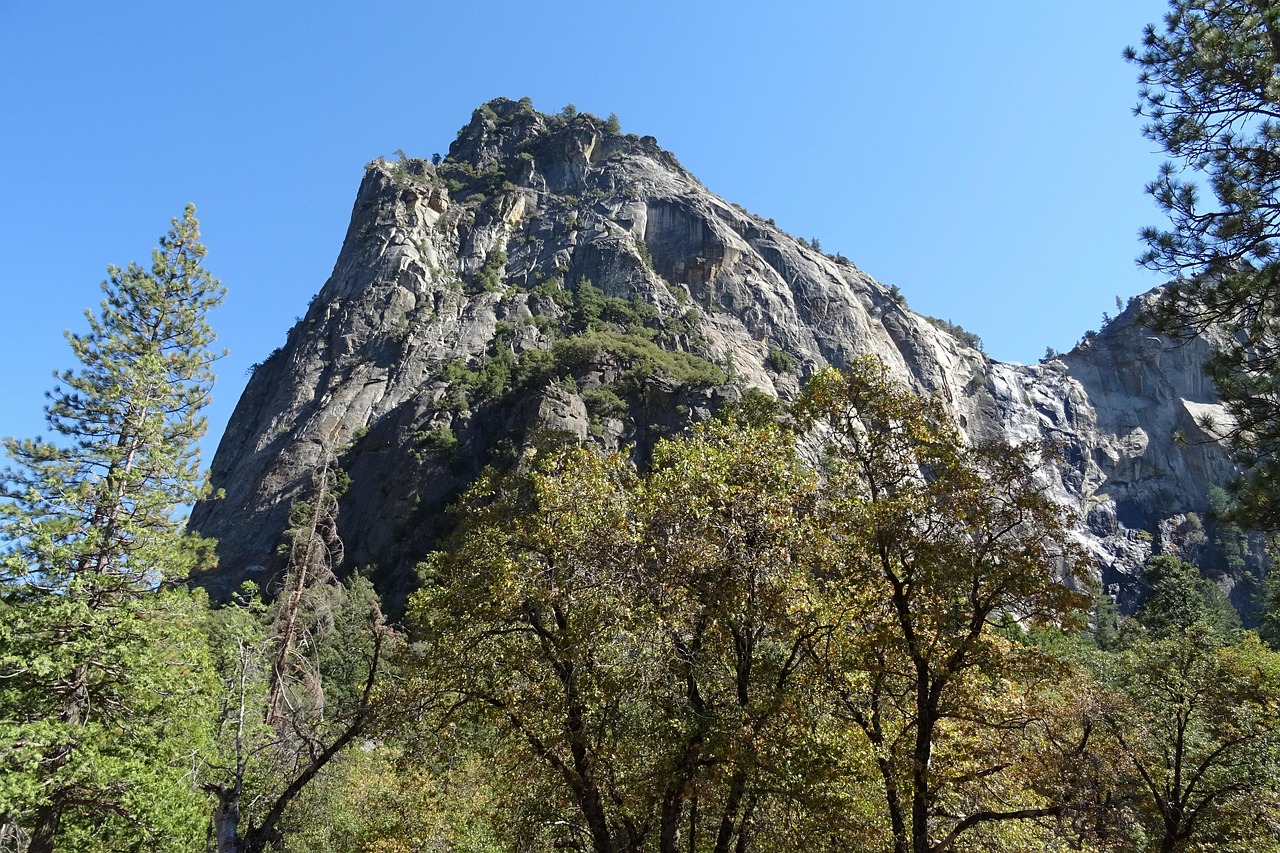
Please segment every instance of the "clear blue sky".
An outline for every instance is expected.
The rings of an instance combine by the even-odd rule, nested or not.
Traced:
[[[245,369],[276,347],[333,267],[365,161],[402,149],[414,157],[443,152],[475,107],[494,96],[528,97],[548,113],[568,103],[602,116],[617,113],[625,131],[653,135],[714,192],[846,256],[878,280],[899,286],[915,310],[956,321],[982,337],[991,356],[1010,361],[1034,362],[1048,345],[1065,351],[1116,302],[1160,283],[1135,265],[1138,227],[1162,221],[1143,189],[1161,161],[1131,115],[1137,87],[1120,51],[1166,11],[1156,0],[1030,3],[1025,0],[979,0],[964,4],[865,2],[670,2],[387,2],[41,3],[0,0],[0,363],[4,364],[0,435],[33,435],[43,430],[40,409],[53,369],[73,366],[61,331],[83,327],[82,309],[97,303],[106,264],[142,260],[186,202],[196,202],[212,270],[230,290],[213,323],[231,355],[221,362],[211,427],[219,434],[243,385]]]

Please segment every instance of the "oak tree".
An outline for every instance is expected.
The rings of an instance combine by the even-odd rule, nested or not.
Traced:
[[[795,411],[827,443],[825,519],[836,553],[823,595],[836,628],[816,649],[827,671],[834,712],[861,730],[879,773],[884,831],[894,853],[940,853],[1004,824],[1057,819],[1068,809],[1067,792],[1055,775],[1063,759],[1086,748],[1090,728],[1053,696],[1058,677],[1044,655],[1012,638],[1014,625],[1070,623],[1089,600],[1071,588],[1081,580],[1082,561],[1070,542],[1068,518],[1047,494],[1039,473],[1049,457],[1043,446],[968,446],[937,399],[919,397],[893,379],[878,358],[858,358],[847,371],[825,370],[813,377]]]
[[[1129,777],[1129,803],[1148,833],[1152,848],[1160,851],[1256,849],[1259,842],[1274,839],[1280,819],[1280,655],[1266,648],[1252,632],[1243,632],[1223,594],[1191,565],[1167,556],[1153,558],[1145,574],[1151,590],[1113,653],[1099,655],[1094,662],[1105,688],[1102,717],[1122,769]]]

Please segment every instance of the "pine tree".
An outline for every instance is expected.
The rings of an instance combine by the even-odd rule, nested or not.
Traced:
[[[1182,635],[1198,625],[1215,638],[1223,639],[1238,634],[1241,627],[1239,618],[1226,596],[1216,584],[1202,577],[1196,567],[1174,557],[1165,555],[1151,558],[1144,572],[1144,579],[1148,587],[1147,597],[1136,613],[1137,620],[1154,635],[1161,637]]]
[[[1170,219],[1172,227],[1143,229],[1147,250],[1139,260],[1152,269],[1178,277],[1151,318],[1159,331],[1178,336],[1195,336],[1214,325],[1224,326],[1234,334],[1207,366],[1232,417],[1229,442],[1251,473],[1241,486],[1240,515],[1262,528],[1280,529],[1280,356],[1280,311],[1275,300],[1280,289],[1280,260],[1276,252],[1280,226],[1280,49],[1280,4],[1269,0],[1172,0],[1163,27],[1147,26],[1141,49],[1128,48],[1126,57],[1139,67],[1140,100],[1135,112],[1148,120],[1142,131],[1171,157],[1147,190]],[[1204,201],[1205,189],[1213,194],[1213,203]]]
[[[63,849],[189,849],[200,824],[201,799],[186,779],[212,688],[207,650],[200,640],[205,610],[190,595],[165,585],[208,563],[208,543],[186,533],[178,510],[203,494],[196,444],[206,429],[201,410],[210,397],[213,337],[206,317],[225,291],[202,265],[205,252],[191,205],[153,252],[150,266],[110,267],[99,313],[86,312],[89,331],[67,336],[80,367],[55,374],[58,385],[47,395],[46,420],[55,440],[4,440],[12,465],[0,475],[0,793],[0,821],[29,831],[31,853]]]

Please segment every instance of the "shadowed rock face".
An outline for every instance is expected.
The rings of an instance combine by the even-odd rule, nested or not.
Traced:
[[[280,566],[275,553],[293,499],[304,491],[313,469],[329,451],[337,454],[352,480],[339,518],[350,565],[369,566],[394,606],[413,585],[413,566],[446,530],[445,506],[487,463],[509,462],[541,433],[564,433],[645,458],[653,442],[709,415],[750,387],[790,400],[810,372],[866,352],[877,353],[898,377],[944,400],[972,441],[1051,439],[1063,445],[1063,462],[1045,476],[1056,497],[1079,513],[1079,532],[1109,583],[1133,577],[1151,551],[1146,535],[1171,516],[1205,509],[1207,488],[1232,478],[1229,458],[1198,424],[1217,409],[1212,387],[1199,370],[1210,346],[1201,340],[1179,347],[1136,324],[1142,299],[1086,344],[1048,364],[1027,366],[998,363],[908,309],[903,301],[843,258],[828,257],[708,191],[651,138],[609,133],[602,121],[583,115],[571,121],[541,115],[525,104],[499,98],[476,111],[439,167],[420,160],[369,163],[335,269],[285,343],[254,371],[211,465],[213,482],[226,496],[195,507],[192,528],[219,540],[220,567],[201,581],[223,596],[246,578],[266,582]],[[1200,441],[1174,442],[1175,430]]]

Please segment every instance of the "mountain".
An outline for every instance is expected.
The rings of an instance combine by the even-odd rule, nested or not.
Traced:
[[[268,580],[281,563],[276,553],[291,501],[304,492],[317,465],[335,455],[352,479],[339,515],[349,566],[366,566],[393,603],[413,588],[413,565],[448,529],[446,506],[485,464],[510,464],[543,433],[560,432],[644,458],[657,438],[677,432],[754,389],[789,400],[814,370],[871,351],[917,390],[943,399],[971,441],[1049,439],[1062,445],[1062,461],[1044,475],[1053,495],[1079,513],[1079,538],[1094,555],[1102,581],[1127,596],[1151,551],[1202,547],[1211,486],[1231,480],[1235,469],[1213,434],[1224,415],[1201,368],[1211,341],[1171,342],[1143,328],[1138,319],[1149,293],[1071,352],[1035,366],[990,360],[963,329],[912,312],[896,288],[885,288],[840,255],[830,256],[710,192],[652,138],[619,133],[616,123],[584,114],[541,115],[528,102],[497,99],[477,109],[440,164],[405,157],[369,163],[334,271],[280,347],[255,369],[213,459],[211,478],[224,497],[197,505],[190,526],[219,540],[220,566],[200,581],[221,597],[245,579]]]

